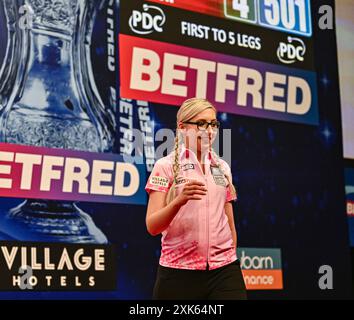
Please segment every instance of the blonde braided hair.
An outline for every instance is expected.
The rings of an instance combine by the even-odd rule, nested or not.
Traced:
[[[166,202],[167,204],[171,202],[175,197],[175,188],[177,180],[177,175],[178,177],[180,167],[179,158],[179,136],[178,127],[176,130],[176,134],[174,148],[174,153],[173,172],[173,182],[169,190],[166,198]]]
[[[232,181],[231,177],[227,174],[225,172],[219,160],[220,159],[218,155],[216,153],[213,148],[210,147],[210,150],[213,156],[216,160],[216,164],[217,166],[221,171],[227,179],[229,184],[230,191],[232,195],[237,197],[237,192],[235,187],[232,183]]]

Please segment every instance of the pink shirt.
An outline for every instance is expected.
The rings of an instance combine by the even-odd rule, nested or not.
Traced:
[[[210,270],[218,268],[236,260],[236,251],[233,245],[232,234],[224,208],[225,203],[237,199],[236,195],[232,196],[230,192],[227,179],[220,173],[215,165],[215,160],[205,156],[205,175],[203,172],[201,166],[194,152],[187,149],[182,145],[180,149],[180,172],[177,178],[176,195],[180,193],[186,181],[192,179],[204,182],[207,189],[207,194],[202,196],[202,200],[189,200],[178,212],[167,228],[162,233],[161,243],[162,247],[159,264],[163,266],[182,269],[205,270],[208,264]],[[174,151],[156,162],[147,182],[145,189],[148,193],[153,190],[167,193],[173,181],[173,171]],[[230,166],[223,160],[219,158],[219,163],[231,178]],[[211,169],[214,173],[213,177]]]

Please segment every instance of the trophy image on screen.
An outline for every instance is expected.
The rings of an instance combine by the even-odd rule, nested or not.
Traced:
[[[98,10],[105,4],[105,0],[0,0],[6,16],[7,24],[7,42],[6,55],[0,71],[0,142],[55,148],[61,148],[94,152],[108,152],[112,150],[115,125],[114,116],[110,109],[104,105],[99,95],[93,76],[90,53],[92,31]],[[11,239],[26,241],[38,241],[82,243],[107,243],[107,238],[96,226],[90,216],[81,210],[75,202],[37,199],[26,199],[23,203],[1,214],[0,231]]]

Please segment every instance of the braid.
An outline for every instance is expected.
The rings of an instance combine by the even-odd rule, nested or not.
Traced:
[[[180,167],[179,160],[179,133],[177,128],[177,130],[175,140],[174,149],[174,153],[173,172],[173,182],[168,192],[166,199],[166,204],[169,204],[175,197],[175,188],[177,180],[177,175],[178,177]]]
[[[179,172],[180,165],[179,162],[179,139],[178,128],[177,130],[175,139],[174,152],[174,156],[173,171],[173,175],[174,181],[175,183]]]
[[[215,160],[216,158],[216,164],[221,171],[227,179],[228,180],[231,193],[234,197],[235,194],[237,197],[237,192],[235,187],[231,182],[231,177],[228,176],[223,169],[221,164],[219,160],[219,158],[215,151],[210,146],[210,150],[214,158]]]

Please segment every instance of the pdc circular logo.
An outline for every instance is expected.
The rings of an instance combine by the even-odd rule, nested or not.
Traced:
[[[304,61],[304,56],[306,52],[306,47],[304,43],[301,39],[289,36],[287,40],[288,40],[288,43],[282,42],[280,42],[277,50],[277,54],[278,58],[282,63],[287,64],[291,64],[297,61],[301,61],[300,62]]]
[[[163,31],[162,27],[165,23],[166,19],[164,12],[159,7],[151,5],[145,4],[143,6],[143,11],[135,10],[132,11],[132,14],[129,19],[129,25],[132,31],[138,34],[146,35],[151,33],[155,31],[157,32],[161,32]]]

